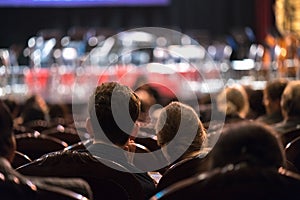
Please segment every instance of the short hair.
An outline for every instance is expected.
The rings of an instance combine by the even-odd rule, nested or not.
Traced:
[[[235,123],[229,125],[223,129],[217,142],[210,153],[210,157],[212,158],[212,167],[222,167],[228,164],[236,164],[244,162],[250,165],[269,167],[273,167],[278,168],[286,165],[286,161],[284,153],[284,148],[276,132],[269,126],[260,122],[253,121],[252,123],[247,122]]]
[[[249,110],[249,102],[247,94],[243,86],[239,85],[233,85],[235,86],[225,87],[217,97],[217,103],[218,109],[222,112],[227,115],[231,115],[236,114],[240,115],[241,117],[245,117],[247,114]]]
[[[287,116],[295,116],[300,115],[300,103],[299,105],[300,99],[300,81],[298,80],[293,80],[289,82],[283,92],[281,100],[281,105],[283,113],[286,113]]]
[[[281,96],[282,96],[284,90],[288,83],[288,80],[286,79],[278,78],[280,79],[275,79],[267,82],[266,86],[264,90],[264,94],[266,94],[268,98],[269,99],[274,101],[277,100],[281,100]]]
[[[23,110],[22,108],[21,113],[21,115],[20,113],[22,119],[22,123],[25,124],[32,121],[39,120],[44,120],[49,121],[49,115],[48,111],[49,111],[48,105],[44,98],[41,95],[35,94],[31,96],[24,102]]]
[[[172,141],[177,134],[179,138],[174,141],[174,146],[178,151],[182,151],[181,147],[188,147],[188,149],[182,152],[188,153],[201,150],[207,135],[206,136],[206,131],[200,119],[194,109],[191,106],[175,101],[170,103],[162,109],[156,123],[157,139],[159,145],[163,146],[167,144]],[[194,133],[195,137],[193,139],[191,144],[187,144],[187,138],[191,137]],[[168,153],[171,155],[169,151],[175,151],[175,149],[168,149]]]
[[[6,105],[1,99],[0,101],[0,157],[2,157],[9,158],[14,150],[15,146],[14,142],[13,127],[13,122],[11,114],[9,111],[9,109]]]
[[[104,140],[106,139],[103,134],[103,132],[106,136],[112,143],[120,145],[124,145],[127,141],[133,128],[134,124],[138,117],[140,112],[140,100],[136,95],[128,86],[122,85],[116,82],[106,82],[96,87],[95,91],[91,96],[89,102],[88,109],[92,124],[95,133],[95,138]],[[128,111],[131,118],[132,119],[128,119]],[[100,126],[102,130],[99,130]],[[121,121],[117,119],[121,119]]]

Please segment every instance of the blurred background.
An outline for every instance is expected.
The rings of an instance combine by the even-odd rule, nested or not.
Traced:
[[[79,86],[75,98],[84,101],[89,91],[91,80],[105,81],[110,80],[116,80],[129,72],[134,74],[125,79],[124,83],[134,86],[140,81],[145,82],[153,80],[167,81],[167,87],[174,87],[174,74],[160,69],[167,66],[187,79],[191,90],[199,94],[216,92],[225,84],[240,82],[251,85],[256,89],[263,89],[265,81],[278,77],[298,79],[298,37],[295,23],[290,23],[297,18],[289,12],[285,12],[289,1],[275,0],[154,0],[141,1],[133,0],[57,0],[53,1],[47,0],[38,1],[0,0],[1,29],[0,34],[0,56],[2,64],[0,71],[0,96],[5,97],[12,95],[18,95],[22,98],[35,93],[39,93],[49,101],[70,101],[74,83],[79,80]],[[172,33],[165,35],[157,31],[151,32],[140,30],[118,35],[119,32],[142,27],[160,27],[170,29],[183,34]],[[153,62],[164,64],[158,71],[152,70],[158,67],[146,66]],[[199,74],[199,70],[208,76],[204,82]],[[188,96],[188,91],[179,87],[173,90],[183,92]],[[173,94],[169,91],[162,90],[162,95],[169,94],[171,99]],[[182,58],[170,53],[171,50],[185,56]],[[116,66],[109,72],[104,68],[112,65]],[[189,64],[195,64],[197,71]],[[123,54],[131,50],[130,55]],[[133,72],[133,68],[138,69]]]
[[[182,31],[192,31],[196,30],[202,33],[203,37],[208,37],[207,39],[216,39],[232,33],[235,29],[242,29],[249,26],[254,32],[259,41],[263,40],[266,33],[274,25],[274,20],[272,6],[274,0],[246,0],[242,1],[236,0],[192,0],[188,1],[180,0],[171,0],[141,1],[85,1],[81,0],[65,1],[32,1],[2,0],[0,3],[1,9],[0,15],[2,20],[1,24],[0,43],[0,47],[8,47],[13,44],[25,45],[28,39],[44,29],[56,29],[61,31],[65,34],[73,27],[91,27],[107,29],[118,31],[135,27],[148,26],[155,26],[172,28]]]

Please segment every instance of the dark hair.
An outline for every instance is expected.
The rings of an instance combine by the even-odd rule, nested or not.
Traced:
[[[280,100],[283,92],[288,83],[288,80],[284,79],[275,79],[273,80],[268,82],[265,88],[264,92],[267,94],[268,98],[274,101],[275,100]]]
[[[129,135],[133,128],[134,124],[138,117],[140,112],[140,100],[136,95],[128,86],[122,85],[116,82],[108,82],[102,84],[96,88],[93,94],[90,98],[89,103],[89,113],[94,131],[95,137],[97,139],[105,140],[106,139],[99,128],[101,127],[102,131],[111,142],[115,144],[123,145],[128,141]],[[128,111],[130,116],[131,119],[128,119]]]
[[[15,146],[14,148],[13,131],[13,122],[11,114],[9,111],[8,107],[0,100],[0,156],[2,157],[9,158],[14,150]]]
[[[32,95],[26,100],[23,107],[25,108],[23,110],[22,108],[21,114],[20,114],[23,121],[23,124],[25,124],[32,121],[39,120],[49,120],[48,106],[46,102],[41,95]]]
[[[158,92],[155,88],[148,84],[145,84],[141,86],[136,89],[135,92],[138,94],[139,91],[144,91],[149,94],[150,98],[151,96],[155,102],[152,103],[159,103],[160,101],[160,96]],[[144,99],[140,99],[141,101],[141,112],[147,112],[152,105],[146,104],[148,103],[142,100]]]
[[[285,165],[285,159],[283,146],[278,137],[272,128],[265,124],[258,122],[253,121],[252,123],[247,122],[243,122],[229,125],[225,128],[223,130],[218,141],[217,142],[210,153],[210,155],[212,158],[212,167],[220,167],[224,166],[228,164],[237,164],[241,162],[245,162],[248,164],[252,164],[256,166],[274,167],[278,168]]]

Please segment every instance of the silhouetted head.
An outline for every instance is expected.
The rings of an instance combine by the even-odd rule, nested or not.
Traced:
[[[278,137],[272,128],[267,125],[258,122],[252,121],[251,123],[247,122],[235,123],[231,124],[225,128],[223,130],[217,142],[210,153],[212,160],[212,167],[222,167],[228,164],[236,164],[244,162],[250,165],[258,166],[271,167],[278,168],[285,165],[285,159],[283,146]]]
[[[276,112],[281,109],[280,104],[281,98],[284,90],[288,83],[288,80],[284,79],[273,79],[275,80],[268,81],[265,88],[263,92],[263,102],[266,108],[267,113],[271,113]]]
[[[22,110],[20,115],[22,120],[22,123],[25,124],[32,121],[39,120],[44,120],[49,121],[49,109],[47,104],[45,100],[39,95],[33,95],[27,99],[24,104],[24,109]]]
[[[94,92],[90,98],[89,105],[89,114],[95,138],[102,140],[108,140],[103,136],[105,135],[112,143],[123,146],[128,140],[132,130],[135,122],[138,118],[140,111],[140,100],[136,95],[128,86],[122,85],[116,82],[108,82],[102,84],[96,88]]]

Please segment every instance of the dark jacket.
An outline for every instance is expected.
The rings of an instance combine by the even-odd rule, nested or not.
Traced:
[[[114,161],[120,164],[130,171],[130,172],[138,172],[137,173],[133,173],[143,187],[145,194],[145,199],[149,199],[155,193],[156,189],[155,183],[154,182],[152,178],[145,172],[139,172],[139,169],[138,169],[133,165],[128,162],[126,157],[124,153],[119,149],[116,147],[102,143],[96,143],[91,145],[86,149],[93,155],[102,158]]]

